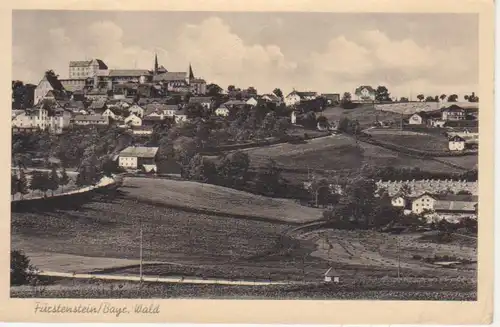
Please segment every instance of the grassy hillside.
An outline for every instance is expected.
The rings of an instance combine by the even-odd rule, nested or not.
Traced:
[[[219,186],[188,181],[163,180],[143,178],[127,178],[124,182],[124,186],[130,198],[136,199],[162,205],[184,207],[190,210],[201,210],[213,213],[264,219],[296,223],[302,223],[316,220],[321,217],[322,212],[318,209],[302,206],[292,200],[271,198]]]
[[[445,164],[429,159],[421,159],[412,157],[390,150],[377,146],[361,142],[357,144],[354,139],[343,135],[338,135],[309,141],[301,144],[283,144],[250,149],[246,150],[254,166],[260,166],[266,162],[267,158],[271,158],[276,160],[277,164],[283,167],[301,169],[320,169],[336,171],[345,170],[352,170],[360,168],[364,163],[378,167],[392,166],[398,168],[410,168],[417,167],[423,170],[442,172],[460,172],[460,170],[451,167]]]
[[[344,116],[352,120],[357,120],[363,127],[367,127],[372,125],[377,119],[380,121],[394,120],[395,119],[399,121],[401,118],[400,114],[392,112],[387,111],[383,111],[377,110],[371,105],[363,105],[354,109],[345,109],[338,107],[330,107],[324,110],[321,114],[326,117],[330,121],[334,121],[342,119]]]

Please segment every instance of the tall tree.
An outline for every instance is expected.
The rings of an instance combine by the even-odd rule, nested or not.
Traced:
[[[377,101],[384,102],[391,101],[390,93],[388,91],[387,87],[383,86],[378,86],[375,92],[375,98]]]
[[[58,174],[55,166],[53,166],[51,170],[51,172],[49,176],[49,188],[52,192],[52,196],[54,195],[54,191],[55,191],[59,188],[60,182],[59,176]]]
[[[281,186],[281,172],[276,163],[273,159],[269,159],[264,166],[257,174],[255,178],[255,182],[257,189],[262,193],[269,195],[275,195],[278,193]]]
[[[282,99],[283,99],[283,94],[280,88],[275,88],[273,91],[274,94],[278,97]]]
[[[251,86],[246,90],[249,95],[256,95],[258,94],[256,89],[252,86]]]
[[[59,179],[59,185],[61,185],[62,192],[63,190],[64,192],[64,185],[65,187],[68,183],[69,185],[70,180],[68,176],[65,168],[63,166],[61,173],[61,175]]]
[[[16,193],[17,195],[19,188],[19,180],[18,176],[14,173],[12,173],[11,176],[11,195],[13,200],[15,195]]]
[[[18,186],[18,191],[20,194],[22,199],[24,195],[29,193],[29,185],[27,179],[27,178],[23,169],[20,169],[19,173]]]
[[[419,94],[418,96],[417,94],[417,98],[419,101],[423,101],[425,98],[425,96],[423,94]]]
[[[222,90],[222,89],[219,85],[212,83],[210,84],[208,84],[206,88],[207,88],[207,95],[210,96],[218,96],[221,94]]]
[[[453,94],[449,96],[448,97],[448,102],[457,102],[458,98],[458,95],[454,94]]]
[[[236,90],[234,89],[236,89],[234,85],[229,85],[227,88],[228,92],[232,92]]]
[[[447,95],[445,94],[441,94],[440,98],[442,102],[443,101],[446,99]]]

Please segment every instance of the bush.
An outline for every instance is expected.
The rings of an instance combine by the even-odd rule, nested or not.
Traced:
[[[30,283],[34,275],[35,267],[31,265],[29,258],[22,252],[14,249],[11,253],[11,266],[10,273],[11,285],[22,285]]]
[[[422,260],[422,256],[420,255],[413,255],[412,259],[413,258],[415,260]]]

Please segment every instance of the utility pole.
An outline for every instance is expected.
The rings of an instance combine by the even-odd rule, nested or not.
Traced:
[[[400,243],[398,235],[397,237],[397,249],[398,265],[398,270],[397,272],[398,276],[398,280],[400,277]]]
[[[141,219],[140,228],[140,282],[142,282],[143,276],[143,234],[142,221]]]

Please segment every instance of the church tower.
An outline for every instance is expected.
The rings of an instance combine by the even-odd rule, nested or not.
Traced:
[[[194,76],[191,64],[189,64],[189,67],[186,78],[188,84],[190,84],[191,80],[194,79]]]
[[[159,70],[158,63],[157,54],[155,53],[154,71],[154,73],[155,77],[158,73],[158,68]]]

